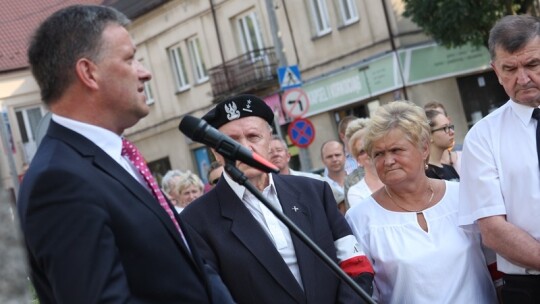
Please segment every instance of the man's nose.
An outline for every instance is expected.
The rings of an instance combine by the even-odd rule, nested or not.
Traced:
[[[518,84],[523,85],[525,85],[529,83],[530,82],[530,78],[528,75],[528,71],[527,73],[526,69],[520,68],[519,70],[518,68],[517,80]]]

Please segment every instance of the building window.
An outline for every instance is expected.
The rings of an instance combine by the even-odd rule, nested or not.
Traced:
[[[359,19],[355,3],[355,0],[338,0],[339,4],[339,9],[341,17],[341,21],[343,25],[348,25],[355,22],[359,20]]]
[[[37,106],[29,108],[19,109],[15,111],[17,122],[21,136],[24,154],[24,161],[29,164],[35,153],[37,148],[37,144],[36,142],[39,129],[41,121],[46,112],[42,106]]]
[[[208,75],[206,65],[203,59],[202,50],[199,39],[196,37],[188,40],[188,47],[192,63],[194,70],[195,78],[198,84],[208,80]]]
[[[238,19],[238,29],[242,45],[242,49],[245,54],[249,52],[252,60],[256,59],[262,55],[263,55],[263,49],[264,47],[257,20],[255,12],[252,12]]]
[[[173,72],[176,83],[176,90],[179,92],[189,89],[189,81],[187,76],[186,67],[183,55],[180,46],[177,46],[170,49],[169,52],[170,60],[172,64]]]
[[[146,96],[146,103],[147,105],[151,105],[155,103],[154,97],[150,81],[146,81],[145,83],[144,81],[144,92]]]
[[[326,0],[310,0],[311,2],[312,18],[314,22],[315,28],[315,36],[321,36],[331,32],[331,29],[329,21],[328,10],[326,4]]]
[[[150,80],[145,82],[144,83],[144,93],[146,97],[146,103],[147,105],[151,105],[155,103],[153,91],[151,85]],[[139,61],[145,68],[149,70],[149,68],[144,64],[144,60],[143,59],[139,59]]]

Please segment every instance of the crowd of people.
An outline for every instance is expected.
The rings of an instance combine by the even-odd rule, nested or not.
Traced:
[[[206,190],[201,178],[188,170],[171,170],[164,175],[159,186],[136,147],[122,134],[150,112],[142,88],[152,75],[135,59],[136,47],[126,28],[130,20],[111,7],[78,5],[59,10],[40,25],[30,44],[28,54],[32,72],[41,89],[42,99],[53,114],[50,125],[22,182],[17,206],[29,261],[32,282],[41,303],[365,303],[540,303],[540,176],[540,18],[528,16],[506,16],[491,29],[489,45],[493,68],[510,99],[506,104],[475,124],[466,136],[462,153],[455,151],[454,126],[443,105],[432,101],[423,107],[409,101],[397,101],[381,105],[369,118],[344,117],[339,123],[337,139],[328,141],[320,146],[323,175],[293,170],[289,164],[291,158],[286,140],[273,134],[274,113],[261,98],[253,95],[236,95],[221,101],[202,117],[208,124],[274,164],[281,173],[266,173],[238,161],[234,163],[244,179],[231,171],[231,162],[212,149],[216,162],[209,167]],[[303,231],[364,293],[359,293],[333,273],[307,245],[269,209],[276,209]],[[258,190],[261,197],[249,192],[246,182]]]

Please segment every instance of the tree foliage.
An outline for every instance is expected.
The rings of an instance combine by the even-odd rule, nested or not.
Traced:
[[[496,21],[505,15],[516,14],[529,14],[536,15],[536,11],[534,5],[534,0],[420,0],[404,0],[405,6],[404,17],[411,17],[412,21],[422,28],[425,33],[441,44],[448,47],[455,47],[470,43],[476,46],[487,46],[489,31]]]

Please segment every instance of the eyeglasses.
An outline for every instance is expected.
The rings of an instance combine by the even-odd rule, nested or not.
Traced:
[[[444,132],[448,134],[450,131],[450,130],[454,131],[455,130],[455,126],[453,125],[449,125],[439,128],[431,130],[431,133],[433,133],[437,131],[443,130]]]
[[[210,180],[210,185],[214,186],[215,185],[216,185],[219,180],[219,176],[218,178],[216,178],[211,181]]]

